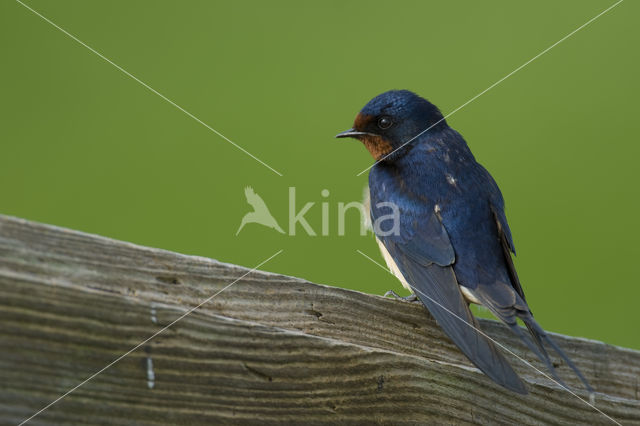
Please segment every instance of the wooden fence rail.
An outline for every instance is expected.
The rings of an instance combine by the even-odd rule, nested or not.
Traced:
[[[31,420],[32,424],[328,424],[343,423],[362,424],[499,423],[522,424],[612,424],[606,417],[511,356],[507,355],[531,392],[526,396],[516,395],[494,384],[468,362],[421,306],[256,270]],[[27,418],[249,270],[202,257],[188,256],[0,215],[0,423],[17,424]],[[596,388],[595,405],[622,424],[640,424],[640,352],[594,341],[557,335],[556,339]],[[482,329],[542,371],[546,368],[504,327],[495,321],[481,320]],[[589,398],[566,365],[554,356],[560,374],[582,399]],[[639,332],[636,324],[629,332]]]

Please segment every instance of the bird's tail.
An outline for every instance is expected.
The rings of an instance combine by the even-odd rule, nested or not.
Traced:
[[[546,333],[535,320],[528,307],[524,301],[516,294],[516,305],[510,305],[504,301],[495,299],[491,293],[487,292],[485,286],[478,286],[473,293],[481,302],[485,306],[498,318],[510,327],[513,333],[517,335],[538,358],[543,361],[554,378],[560,385],[568,389],[566,385],[559,377],[543,344],[545,342],[551,346],[575,373],[590,393],[593,393],[593,389],[580,371],[570,359]],[[517,322],[517,318],[521,319],[527,327],[529,334],[525,334]],[[500,307],[506,305],[506,307]]]
[[[567,364],[581,381],[589,392],[593,393],[594,391],[582,373],[572,361],[540,326],[535,320],[531,314],[527,313],[519,316],[525,324],[531,336],[525,336],[520,327],[516,324],[511,325],[511,328],[525,343],[546,365],[553,376],[563,387],[568,388],[559,377],[542,342],[545,342],[551,346],[554,350]]]

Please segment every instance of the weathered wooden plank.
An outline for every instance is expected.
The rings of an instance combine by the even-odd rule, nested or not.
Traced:
[[[41,423],[229,423],[326,422],[381,423],[440,422],[479,423],[607,423],[606,418],[515,359],[513,364],[530,386],[531,395],[522,397],[503,390],[471,366],[440,330],[422,307],[365,294],[313,284],[296,278],[256,271],[37,417]],[[186,256],[11,218],[0,216],[0,339],[3,349],[0,356],[0,410],[2,420],[14,423],[25,418],[248,270],[199,257]],[[640,424],[639,386],[640,353],[592,341],[558,336],[559,340],[599,392],[595,405],[621,422]],[[483,329],[541,369],[545,369],[498,323],[483,320]],[[566,367],[560,364],[558,371],[586,397]],[[147,382],[148,359],[152,359],[155,378],[151,389]]]

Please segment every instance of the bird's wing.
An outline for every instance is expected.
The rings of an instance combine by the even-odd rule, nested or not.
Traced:
[[[511,253],[515,253],[515,251],[508,224],[503,209],[491,205],[491,209],[497,226],[498,235],[501,242],[504,257],[512,286],[525,303],[526,301],[525,295],[517,274]]]
[[[515,254],[516,252],[512,236],[504,210],[504,200],[497,184],[489,172],[480,164],[476,164],[476,170],[480,175],[479,179],[483,182],[489,195],[489,199],[492,210],[502,238],[506,241],[509,251]]]
[[[478,164],[477,169],[488,188],[490,206],[496,226],[499,241],[501,243],[503,255],[509,276],[511,286],[526,304],[526,299],[515,268],[512,257],[516,252],[512,236],[505,213],[504,206],[504,200],[497,184],[491,175],[485,168]],[[493,291],[505,290],[501,285],[495,285]]]
[[[469,308],[459,289],[457,281],[452,266],[441,266],[434,263],[430,265],[425,265],[415,261],[412,255],[406,254],[404,249],[392,243],[387,248],[399,269],[414,291],[445,332],[467,357],[482,371],[494,381],[516,392],[523,394],[527,393],[525,386],[504,357],[487,337],[479,332],[479,325]]]
[[[511,284],[523,301],[526,301],[525,296],[516,271],[511,254],[516,254],[516,252],[512,236],[504,210],[504,201],[500,190],[497,184],[489,172],[479,164],[479,170],[489,188],[490,200],[490,206],[496,225],[499,239],[501,243],[504,258],[508,271]]]
[[[527,394],[526,388],[508,362],[489,339],[479,331],[479,326],[462,295],[452,265],[455,260],[455,254],[446,230],[436,215],[432,213],[427,216],[412,217],[411,212],[401,212],[401,227],[398,235],[378,235],[398,268],[415,293],[431,313],[445,332],[467,357],[482,371],[496,382],[518,393]],[[371,216],[375,222],[382,212],[372,203]]]
[[[455,260],[455,253],[446,230],[438,218],[435,214],[430,214],[426,220],[412,223],[412,228],[411,237],[406,239],[401,245],[404,253],[419,264],[427,266],[434,263],[440,266],[447,266],[452,264]]]

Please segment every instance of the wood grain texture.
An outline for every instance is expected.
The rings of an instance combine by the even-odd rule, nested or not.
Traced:
[[[256,270],[32,420],[33,424],[274,424],[278,423],[323,424],[517,423],[522,424],[612,424],[606,418],[507,353],[514,367],[527,383],[531,394],[520,397],[494,384],[467,361],[421,306],[312,283],[299,279]],[[186,256],[0,215],[0,399],[0,422],[14,425],[29,416],[248,271],[248,269],[200,257]],[[640,424],[640,352],[588,340],[555,335],[556,341],[578,365],[597,390],[595,405],[623,424]],[[499,323],[483,320],[480,324],[487,333],[544,372],[544,366]],[[556,356],[559,373],[581,398],[589,399],[572,373]],[[150,388],[149,371],[154,371]]]

